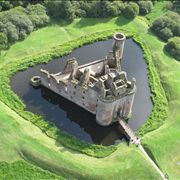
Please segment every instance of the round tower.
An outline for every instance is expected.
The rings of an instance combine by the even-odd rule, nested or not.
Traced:
[[[123,33],[119,33],[119,32],[115,34],[114,34],[113,38],[114,38],[113,50],[114,56],[116,60],[116,61],[120,63],[121,58],[122,59],[124,47],[125,40],[126,38],[124,34]]]

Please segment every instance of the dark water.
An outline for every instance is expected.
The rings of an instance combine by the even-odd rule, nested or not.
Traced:
[[[31,86],[29,82],[30,78],[35,75],[38,75],[40,68],[46,69],[52,73],[56,73],[62,70],[65,64],[66,60],[71,57],[75,57],[78,61],[79,64],[87,63],[95,60],[104,58],[107,54],[107,52],[111,49],[113,41],[111,40],[107,40],[94,43],[90,45],[87,45],[75,50],[69,55],[52,61],[45,65],[38,65],[34,67],[22,72],[18,72],[11,80],[11,84],[12,88],[17,95],[24,101],[28,110],[33,112],[44,116],[46,120],[54,122],[56,126],[79,138],[91,143],[107,145],[113,144],[123,138],[123,135],[119,132],[117,123],[107,127],[103,127],[99,125],[95,122],[95,116],[93,115],[69,101],[44,88],[40,88],[36,89]],[[147,70],[147,66],[143,58],[142,50],[130,39],[126,40],[123,58],[122,61],[122,69],[127,72],[128,79],[132,79],[132,77],[135,77],[137,81],[137,92],[135,98],[133,109],[133,115],[128,123],[131,128],[136,131],[147,119],[150,113],[152,108],[152,104],[150,98],[150,90],[148,84]]]

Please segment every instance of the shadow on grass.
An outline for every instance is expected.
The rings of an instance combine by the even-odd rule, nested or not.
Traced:
[[[158,164],[152,152],[147,146],[147,145],[144,144],[142,145],[144,149],[148,155],[154,162],[158,167],[160,169],[161,169]]]
[[[173,60],[175,60],[175,61],[180,63],[180,58],[179,60],[172,56],[165,48],[165,47],[164,45],[163,52],[164,54]]]
[[[115,24],[119,26],[121,26],[126,25],[132,21],[132,19],[126,19],[125,17],[121,16],[116,18],[115,17],[105,18],[80,18],[75,24],[74,22],[74,27],[77,28],[82,28],[86,27],[93,26],[100,24],[107,23],[113,19],[115,19]],[[65,26],[69,25],[74,21],[67,21],[60,19],[57,20],[53,19],[52,19],[49,24],[51,26],[58,25],[62,27]]]
[[[81,18],[74,26],[74,27],[79,28],[87,27],[90,26],[94,26],[98,24],[105,23],[109,22],[112,18]]]
[[[115,25],[121,26],[126,25],[132,21],[134,19],[128,19],[122,16],[121,16],[117,18],[115,22],[117,24]]]
[[[57,25],[63,27],[63,26],[67,26],[73,22],[71,21],[66,21],[62,19],[51,19],[51,22],[50,20],[49,26],[52,26]]]

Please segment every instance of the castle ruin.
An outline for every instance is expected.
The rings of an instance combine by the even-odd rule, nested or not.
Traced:
[[[118,117],[122,119],[127,119],[131,117],[133,103],[136,90],[135,78],[132,79],[132,81],[128,81],[126,72],[121,69],[121,62],[123,54],[125,40],[126,38],[124,34],[120,33],[116,33],[113,37],[114,39],[114,43],[112,49],[104,59],[94,61],[90,63],[79,66],[77,60],[74,58],[68,60],[62,72],[54,74],[50,73],[46,70],[40,69],[41,75],[32,77],[31,82],[34,86],[41,85],[47,88],[69,100],[90,112],[96,115],[96,121],[101,125],[106,126],[114,122],[118,121]]]

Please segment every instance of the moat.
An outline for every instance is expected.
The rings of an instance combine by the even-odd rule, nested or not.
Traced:
[[[48,120],[53,122],[60,128],[75,136],[88,142],[93,143],[107,145],[113,144],[124,137],[120,134],[117,123],[107,127],[103,127],[99,125],[95,122],[95,116],[79,107],[71,102],[67,100],[44,88],[35,89],[30,85],[29,80],[34,74],[38,75],[41,68],[46,69],[51,72],[54,73],[61,71],[64,66],[69,58],[75,57],[78,61],[79,64],[84,64],[95,60],[104,58],[109,50],[112,46],[112,40],[106,40],[108,41],[103,41],[84,46],[78,49],[73,51],[70,55],[64,57],[57,60],[53,60],[45,65],[38,65],[25,71],[17,73],[12,79],[11,84],[12,88],[18,96],[22,98],[27,107],[27,110],[31,111],[38,114],[42,115]],[[131,128],[136,131],[147,119],[150,113],[152,108],[152,104],[150,98],[150,90],[148,84],[147,70],[147,66],[143,58],[142,50],[131,39],[127,39],[125,45],[124,52],[122,62],[122,69],[127,72],[127,76],[130,80],[132,77],[136,77],[137,91],[133,107],[133,115],[128,123]]]

